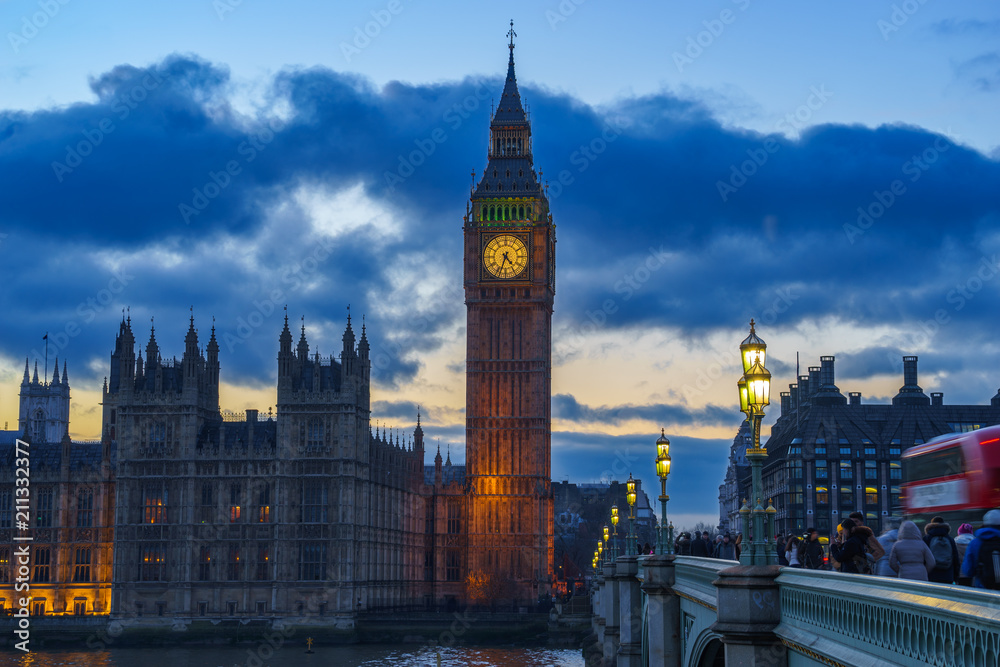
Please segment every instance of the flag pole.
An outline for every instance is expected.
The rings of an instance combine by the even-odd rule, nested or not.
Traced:
[[[47,331],[43,339],[45,342],[45,368],[43,378],[43,384],[46,382],[48,377],[47,372],[47,367],[48,345],[48,333]]]

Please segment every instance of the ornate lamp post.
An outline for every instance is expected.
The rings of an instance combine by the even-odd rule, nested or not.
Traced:
[[[659,542],[657,550],[657,554],[673,554],[673,534],[672,523],[668,527],[666,507],[669,498],[666,494],[666,482],[671,468],[671,458],[669,452],[670,442],[661,427],[661,435],[656,442],[657,451],[656,464],[657,474],[661,481],[661,493],[659,497],[661,505],[661,517],[659,531]]]
[[[603,532],[604,544],[606,545],[604,557],[605,562],[611,560],[612,556],[612,550],[613,546],[609,539],[609,530],[607,524],[603,528]]]
[[[752,495],[749,508],[745,503],[739,514],[745,518],[749,512],[751,521],[741,521],[744,549],[741,555],[741,563],[745,565],[765,565],[777,563],[777,553],[770,547],[768,539],[773,533],[773,513],[769,515],[763,505],[762,467],[768,453],[760,445],[760,430],[765,408],[769,403],[769,397],[771,374],[765,369],[766,343],[755,334],[755,322],[750,320],[750,334],[740,345],[744,374],[738,383],[741,410],[745,413],[750,423],[752,432],[752,447],[748,449],[746,455],[751,464],[752,478]],[[752,525],[752,539],[748,539],[748,531]],[[770,524],[765,533],[765,522]]]
[[[631,474],[626,482],[626,499],[629,506],[629,531],[626,540],[626,555],[637,555],[637,540],[634,528],[635,519],[634,508],[636,501],[636,483]]]
[[[599,540],[597,544],[598,550],[598,554],[599,560],[601,560],[605,558],[604,553],[603,542]]]
[[[614,539],[612,543],[612,547],[611,560],[613,561],[618,557],[617,536],[617,525],[619,521],[619,517],[617,505],[613,505],[611,509],[611,520],[614,532],[613,535]]]

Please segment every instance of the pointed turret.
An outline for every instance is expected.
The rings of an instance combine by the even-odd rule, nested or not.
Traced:
[[[304,318],[303,316],[301,327],[301,333],[297,348],[299,362],[304,364],[308,359],[309,348],[305,333]]]
[[[34,371],[32,380],[32,384],[39,384],[38,371],[38,366],[37,359],[34,366]]]
[[[114,393],[124,390],[132,391],[134,387],[136,362],[135,351],[135,339],[131,329],[130,314],[127,318],[123,312],[123,318],[120,324],[119,333],[115,342],[115,348],[111,356],[109,386],[109,390]]]
[[[29,361],[26,356],[25,368],[23,377],[22,382],[22,386],[30,384],[29,365]]]
[[[284,325],[283,329],[279,336],[278,373],[278,381],[279,387],[290,387],[294,356],[292,350],[292,336],[289,328],[288,321],[287,306],[285,306]]]
[[[67,365],[66,361],[64,360],[62,377],[61,381],[63,385],[68,386],[68,382]]]
[[[216,338],[215,331],[214,316],[211,330],[210,339],[206,347],[207,356],[206,358],[207,380],[210,389],[213,393],[217,403],[218,397],[219,373],[219,346]]]
[[[193,308],[192,306],[190,318],[189,327],[185,337],[185,351],[182,358],[183,372],[183,385],[185,389],[193,389],[197,390],[198,386],[199,370],[199,363],[201,359],[200,351],[198,347],[198,339],[197,332],[194,326]]]
[[[519,93],[514,69],[514,32],[511,24],[507,75],[502,93],[491,120],[488,164],[472,195],[471,222],[545,222],[548,202],[533,167],[530,124]]]
[[[146,348],[146,361],[147,369],[150,370],[157,366],[160,358],[158,345],[155,339],[155,327],[152,317],[151,320],[151,329],[149,341]]]
[[[353,331],[351,321],[350,307],[348,304],[347,317],[347,322],[343,337],[343,347],[341,355],[342,373],[342,382],[346,386],[346,379],[356,374],[357,366],[356,361],[357,357],[357,353],[355,349],[355,335]]]
[[[442,458],[440,454],[440,445],[438,442],[437,448],[437,452],[434,460],[435,478],[435,485],[440,485],[442,482]]]
[[[59,371],[58,356],[55,361],[55,365],[54,372],[52,380],[52,385],[55,386],[59,385],[60,382]]]
[[[420,409],[418,406],[417,416],[417,420],[413,435],[414,447],[422,452],[424,448],[423,443],[424,433],[421,424],[421,418]]]

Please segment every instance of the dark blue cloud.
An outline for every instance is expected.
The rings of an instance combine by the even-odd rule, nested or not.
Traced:
[[[955,69],[959,79],[969,82],[977,91],[988,93],[1000,90],[1000,53],[992,52],[983,54],[958,64]]]
[[[946,19],[936,22],[931,25],[931,30],[938,35],[947,36],[958,36],[979,35],[983,34],[990,35],[1000,35],[1000,20],[986,21],[974,19]]]
[[[627,405],[593,407],[580,404],[573,395],[558,394],[552,397],[552,413],[555,418],[587,424],[617,424],[634,419],[649,420],[669,426],[710,425],[731,424],[735,419],[732,407],[710,405],[699,408],[690,408],[684,405],[668,404]]]
[[[634,478],[642,480],[642,487],[653,501],[658,496],[660,483],[655,471],[657,433],[614,436],[598,433],[554,432],[552,436],[552,476],[554,481],[568,479],[578,483],[607,483],[613,480],[624,482],[631,473]],[[724,477],[732,440],[703,439],[670,435],[671,444],[672,472],[668,480],[669,512],[718,515],[718,485]],[[734,420],[734,433],[739,421]]]
[[[286,302],[293,319],[304,313],[312,347],[325,355],[339,351],[347,304],[367,318],[378,380],[391,385],[414,376],[424,353],[437,349],[464,311],[461,293],[461,230],[470,172],[485,164],[488,100],[500,90],[500,78],[418,86],[394,82],[380,89],[352,75],[317,68],[284,71],[273,79],[257,113],[237,112],[226,67],[176,55],[146,69],[123,65],[91,81],[95,100],[57,109],[0,112],[0,217],[5,255],[25,263],[0,297],[10,327],[0,350],[15,357],[28,353],[42,333],[78,322],[80,330],[62,350],[91,382],[110,350],[120,309],[128,303],[141,327],[155,314],[165,355],[179,354],[191,304],[204,340],[213,314],[218,332],[236,337],[240,322],[260,311],[262,323],[222,349],[224,379],[266,385],[273,381],[281,308]],[[701,103],[661,92],[595,109],[565,95],[524,87],[532,102],[536,165],[543,169],[559,230],[556,325],[571,332],[647,324],[677,326],[691,341],[755,318],[772,331],[830,318],[866,327],[889,325],[921,333],[941,309],[953,324],[933,333],[933,344],[990,339],[1000,297],[1000,281],[976,276],[1000,248],[993,231],[1000,222],[1000,162],[922,127],[818,125],[794,139],[724,127]],[[304,185],[336,192],[357,186],[393,220],[391,235],[374,222],[325,238],[291,196]],[[100,297],[121,265],[134,277],[97,311],[85,304]],[[326,254],[296,287],[282,278],[305,263],[321,242]],[[414,286],[432,281],[454,287],[418,299]],[[413,279],[399,282],[400,258],[406,253]],[[989,346],[983,366],[1000,366],[1000,354]],[[89,151],[72,167],[67,153]],[[182,204],[199,211],[185,219]]]

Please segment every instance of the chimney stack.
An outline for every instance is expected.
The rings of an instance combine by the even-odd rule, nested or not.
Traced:
[[[931,405],[938,406],[943,405],[943,392],[933,392],[930,394],[931,400]]]
[[[917,370],[917,366],[918,356],[903,356],[904,376],[904,384],[908,387],[917,386],[918,381]]]
[[[809,403],[810,389],[809,385],[810,377],[809,375],[800,375],[798,383],[798,391],[799,405],[804,405]]]
[[[900,388],[899,392],[892,400],[892,405],[930,405],[930,400],[917,383],[917,366],[918,356],[903,356],[904,376],[904,385]]]
[[[821,356],[821,367],[820,390],[825,391],[835,387],[834,376],[834,366],[835,356]]]
[[[781,409],[780,416],[782,416],[791,412],[791,396],[790,392],[780,392],[780,405]]]
[[[846,404],[847,400],[840,392],[839,388],[835,385],[834,356],[821,356],[820,379],[820,384],[814,402],[819,405],[842,405]]]
[[[809,394],[810,398],[820,391],[820,383],[821,367],[808,367],[809,375]]]
[[[849,405],[861,405],[861,392],[849,392]]]

